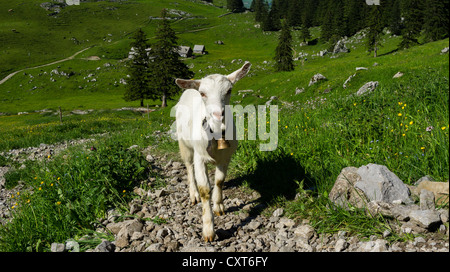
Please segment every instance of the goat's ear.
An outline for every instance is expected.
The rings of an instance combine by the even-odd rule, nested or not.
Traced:
[[[190,80],[180,79],[176,79],[175,81],[178,86],[183,89],[193,89],[198,90],[200,86],[200,80]]]
[[[251,63],[246,61],[244,65],[241,68],[227,76],[227,77],[232,83],[233,84],[235,83],[242,78],[249,72],[251,65]]]

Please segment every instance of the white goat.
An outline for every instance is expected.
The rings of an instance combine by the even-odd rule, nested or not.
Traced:
[[[213,211],[217,215],[224,215],[222,188],[231,157],[237,148],[238,143],[235,136],[235,129],[232,114],[225,110],[225,106],[229,105],[232,86],[247,74],[252,65],[247,61],[240,69],[227,76],[216,74],[208,76],[200,80],[190,80],[176,79],[176,84],[185,90],[176,106],[176,121],[177,135],[181,157],[186,165],[189,185],[190,201],[194,205],[201,200],[202,204],[203,237],[205,241],[213,241],[215,237]],[[213,207],[212,211],[210,196],[211,188],[208,177],[206,165],[209,162],[214,163],[216,167],[215,176],[215,185],[212,193]],[[226,127],[233,127],[226,133],[226,143],[224,143],[223,137]],[[228,116],[223,116],[226,111]],[[220,147],[224,144],[228,147]]]

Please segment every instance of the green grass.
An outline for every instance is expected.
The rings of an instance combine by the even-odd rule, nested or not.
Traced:
[[[49,131],[62,130],[56,133],[62,139],[73,139],[73,130],[87,131],[83,138],[89,135],[89,129],[100,123],[111,126],[107,131],[116,125],[115,132],[100,136],[94,136],[95,140],[86,145],[72,147],[58,155],[45,158],[41,161],[26,161],[26,169],[19,169],[19,165],[6,161],[14,169],[5,174],[6,188],[17,186],[19,179],[24,186],[18,193],[10,196],[7,202],[14,218],[12,222],[0,228],[0,251],[48,251],[52,242],[63,242],[70,238],[80,238],[88,234],[100,236],[92,231],[97,227],[99,218],[105,218],[107,210],[114,208],[127,212],[128,202],[134,197],[133,188],[150,177],[156,177],[158,186],[164,183],[158,175],[151,171],[139,148],[129,149],[131,145],[138,145],[142,148],[151,145],[155,147],[168,145],[167,140],[152,136],[151,132],[161,127],[160,123],[166,118],[157,115],[151,119],[133,114],[124,114],[120,119],[117,115],[112,119],[112,113],[104,113],[79,120],[66,121],[74,126],[68,130],[65,125],[48,123],[44,126],[34,126],[37,132],[50,135]],[[93,238],[91,246],[85,244],[84,249],[97,246],[97,238]],[[31,133],[28,144],[32,144],[34,135]],[[151,219],[157,222],[164,222],[157,218]]]
[[[97,146],[95,151],[85,150],[72,152],[64,158],[60,157],[53,160],[46,160],[45,165],[50,171],[45,171],[44,162],[36,163],[33,168],[27,169],[29,177],[25,179],[27,189],[20,191],[10,199],[14,220],[0,230],[0,251],[41,251],[49,248],[50,244],[55,241],[63,242],[67,239],[93,227],[98,218],[105,218],[107,209],[111,207],[125,206],[130,197],[130,193],[137,182],[146,178],[147,163],[139,151],[127,149],[119,143],[114,141],[106,141]]]
[[[10,1],[0,3],[0,7],[5,13],[0,20],[0,42],[5,45],[0,52],[0,79],[16,70],[34,66],[65,58],[82,49],[95,45],[107,45],[126,38],[139,27],[146,27],[152,24],[149,16],[158,17],[162,8],[182,10],[190,13],[194,17],[215,18],[224,11],[216,7],[199,4],[200,1],[181,1],[177,3],[168,0],[160,1],[149,1],[141,0],[137,1],[115,2],[102,1],[96,2],[85,2],[78,6],[67,6],[56,16],[48,16],[49,12],[39,6],[43,1],[31,0],[22,2]],[[209,21],[204,19],[192,19],[192,21]],[[7,12],[10,8],[14,11]]]

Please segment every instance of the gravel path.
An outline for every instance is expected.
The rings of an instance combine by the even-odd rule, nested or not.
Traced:
[[[202,211],[201,204],[190,206],[185,167],[180,162],[166,161],[165,157],[159,157],[149,156],[154,168],[159,169],[162,175],[166,177],[168,184],[165,188],[153,191],[147,191],[140,189],[134,190],[142,197],[130,203],[130,214],[134,214],[139,218],[157,218],[164,219],[165,223],[135,219],[114,223],[115,214],[112,210],[108,219],[103,219],[102,226],[115,233],[115,251],[126,252],[171,252],[175,251],[188,252],[337,252],[345,251],[370,252],[427,252],[434,251],[449,252],[448,236],[439,235],[432,235],[426,238],[418,237],[412,241],[389,244],[386,240],[371,236],[363,241],[356,237],[349,236],[344,230],[334,234],[317,234],[313,227],[305,220],[298,222],[285,217],[283,209],[277,209],[269,216],[265,216],[260,212],[266,207],[258,203],[259,193],[255,191],[244,190],[236,184],[229,182],[224,184],[224,204],[226,208],[226,214],[222,216],[215,216],[216,241],[209,243],[204,242],[201,236],[202,230],[201,217]]]

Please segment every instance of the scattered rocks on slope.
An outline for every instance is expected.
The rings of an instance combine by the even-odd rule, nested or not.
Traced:
[[[336,44],[334,48],[332,53],[334,54],[343,53],[348,53],[349,51],[349,50],[345,45],[345,40],[343,39],[341,40],[339,40]]]
[[[357,96],[361,96],[365,94],[369,93],[375,90],[378,86],[378,81],[371,81],[369,82],[368,82],[359,89],[356,94]]]
[[[312,86],[313,85],[319,81],[324,80],[326,80],[326,77],[319,73],[317,74],[315,74],[311,79],[308,86]]]
[[[356,76],[356,73],[348,77],[346,81],[344,82],[343,87],[344,89],[348,87],[347,86],[350,82],[352,79],[352,78]]]
[[[399,71],[400,72],[398,72],[392,77],[395,78],[399,78],[403,76],[405,74],[403,73]]]

